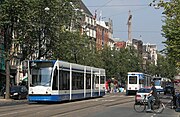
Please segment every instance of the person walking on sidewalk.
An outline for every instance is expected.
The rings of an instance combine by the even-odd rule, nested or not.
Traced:
[[[111,93],[114,93],[114,83],[112,82],[110,83]]]

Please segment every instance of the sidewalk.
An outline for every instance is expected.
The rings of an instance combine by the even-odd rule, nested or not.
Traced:
[[[27,100],[27,99],[18,100],[10,99],[4,99],[3,96],[0,96],[0,106],[11,105],[21,104],[29,102]]]

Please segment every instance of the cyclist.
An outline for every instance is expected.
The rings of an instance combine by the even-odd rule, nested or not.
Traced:
[[[148,99],[147,103],[148,101],[148,109],[146,110],[147,112],[151,111],[151,103],[153,99],[157,99],[157,91],[155,87],[154,82],[151,82],[151,90],[149,94],[146,96],[149,96]]]

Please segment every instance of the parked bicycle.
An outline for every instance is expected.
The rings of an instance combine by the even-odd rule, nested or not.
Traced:
[[[159,98],[157,99],[152,100],[151,104],[151,108],[152,112],[157,113],[162,113],[165,107],[165,106]],[[136,102],[135,102],[134,106],[134,110],[137,112],[144,112],[146,110],[147,106],[147,102],[146,97],[148,96],[144,95],[144,99],[140,101]]]

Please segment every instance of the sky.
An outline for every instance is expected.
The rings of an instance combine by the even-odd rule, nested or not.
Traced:
[[[132,38],[138,39],[143,41],[143,43],[157,44],[157,50],[161,50],[165,48],[163,43],[161,42],[165,41],[165,38],[161,36],[162,30],[163,20],[163,16],[162,14],[163,10],[162,8],[158,9],[156,9],[153,7],[148,5],[154,0],[82,0],[86,6],[91,12],[94,16],[96,10],[98,19],[99,19],[101,13],[101,19],[107,22],[109,18],[112,19],[113,23],[113,37],[116,38],[120,38],[119,42],[120,41],[127,41],[128,39],[128,30],[127,23],[129,10],[131,10],[132,20]]]

